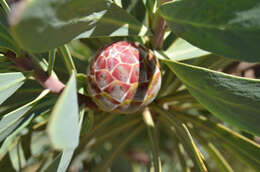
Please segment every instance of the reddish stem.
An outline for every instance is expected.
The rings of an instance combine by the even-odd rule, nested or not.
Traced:
[[[65,87],[65,85],[57,78],[49,75],[41,69],[36,66],[28,57],[19,57],[17,58],[15,53],[9,51],[9,52],[3,54],[7,57],[13,62],[16,66],[25,71],[34,71],[34,74],[35,80],[39,82],[45,89],[49,89],[51,93],[57,94],[61,94],[61,93]],[[96,109],[97,107],[95,103],[89,98],[84,95],[78,93],[78,99],[79,105],[83,105],[83,104],[87,107],[91,109]]]
[[[164,38],[164,34],[166,30],[167,26],[167,24],[165,20],[157,13],[156,12],[154,18],[154,23],[152,23],[152,29],[154,33],[153,40],[152,38],[152,43],[153,49],[157,50],[161,49],[161,48],[163,44],[164,39],[162,38]],[[165,2],[171,1],[169,0],[159,0],[158,2],[158,6],[159,6]]]
[[[154,36],[152,41],[153,47],[155,50],[160,49],[161,49],[161,48],[163,44],[163,38],[165,31],[167,27],[167,25],[165,21],[162,17],[159,17],[157,24],[156,22],[156,27],[154,32]]]

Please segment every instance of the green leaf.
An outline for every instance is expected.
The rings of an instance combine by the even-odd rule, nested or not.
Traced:
[[[126,11],[116,5],[105,0],[85,1],[87,0],[43,0],[36,0],[32,1],[25,1],[21,3],[15,8],[12,11],[10,16],[11,30],[14,37],[20,44],[23,47],[27,50],[35,52],[41,52],[58,47],[74,39],[105,36],[117,36],[140,35],[144,35],[147,29],[133,17],[129,15]],[[16,15],[16,10],[20,10],[20,16]]]
[[[72,149],[77,147],[79,142],[79,124],[78,126],[79,120],[79,112],[77,96],[77,89],[76,84],[75,73],[73,72],[68,82],[66,87],[62,93],[55,106],[51,115],[48,126],[48,133],[51,141],[56,149],[67,149],[71,148]]]
[[[192,44],[200,48],[217,54],[236,59],[248,61],[260,61],[259,55],[260,29],[260,4],[258,0],[251,0],[247,1],[239,0],[220,0],[216,2],[212,2],[211,0],[179,0],[166,3],[159,8],[159,13],[167,22],[169,26],[175,34],[181,37]]]
[[[12,73],[0,73],[0,84],[1,82],[0,89],[0,105],[9,97],[19,88],[23,85],[25,78],[23,74],[19,72],[16,72]]]
[[[208,69],[216,70],[220,70],[226,67],[231,64],[231,63],[235,61],[234,60],[220,56],[218,56],[214,54],[212,54],[205,56],[201,57],[194,62],[193,64],[197,66],[209,68]]]
[[[7,49],[12,51],[18,54],[20,54],[20,50],[18,46],[15,42],[7,29],[1,22],[0,20],[0,48]]]
[[[25,167],[26,163],[25,156],[24,158],[24,153],[20,142],[18,141],[20,140],[16,140],[15,142],[16,143],[12,145],[9,151],[9,154],[13,167],[16,171],[21,171],[22,168]]]
[[[66,171],[69,166],[70,163],[72,159],[74,151],[76,150],[74,149],[70,149],[70,148],[68,149],[64,149],[62,153],[62,154],[58,167],[55,171],[57,170],[57,172],[62,172]],[[82,109],[80,112],[80,118],[78,126],[79,124],[79,130],[81,129],[84,116],[85,110],[86,109]]]
[[[50,92],[48,90],[44,90],[37,98],[23,106],[3,116],[0,122],[0,141],[1,141],[6,138],[9,134],[13,132],[24,119],[26,114],[32,107],[32,106],[40,100]]]
[[[13,167],[9,156],[7,155],[1,159],[0,167],[1,171],[16,172],[16,171]]]
[[[111,165],[114,160],[123,150],[126,145],[137,135],[144,129],[144,125],[141,124],[134,129],[126,136],[121,140],[120,141],[117,146],[116,145],[113,149],[105,158],[100,164],[100,165],[96,167],[96,169],[92,170],[95,172],[106,171],[109,166]]]
[[[164,52],[170,59],[178,61],[191,59],[194,58],[204,56],[210,54],[210,52],[205,51],[198,48],[192,45],[186,41],[180,38],[176,39],[173,44]]]
[[[259,111],[260,101],[260,93],[259,89],[260,84],[260,80],[238,77],[210,70],[203,68],[190,65],[178,62],[173,61],[163,60],[187,87],[190,93],[213,114],[223,120],[241,129],[260,136],[260,115]]]
[[[208,170],[203,162],[200,151],[199,150],[195,144],[191,135],[188,129],[185,124],[180,122],[173,114],[159,107],[154,105],[152,108],[154,111],[160,114],[159,119],[160,120],[167,125],[167,129],[168,127],[171,131],[171,132],[175,130],[177,134],[177,136],[180,140],[184,146],[186,150],[186,152],[190,155],[194,162],[197,171],[201,171],[203,172]]]
[[[9,8],[5,0],[0,0],[0,4],[3,4],[1,5],[5,6],[5,10],[0,6],[0,50],[3,49],[3,50],[7,49],[17,53],[18,55],[20,52],[20,50],[18,46],[13,39],[8,30],[7,14],[9,10],[8,8]]]
[[[123,6],[123,7],[130,15],[134,16],[137,20],[145,25],[148,25],[148,23],[146,19],[146,12],[147,12],[146,8],[144,4],[141,0],[133,0],[128,2],[130,2],[130,3],[128,7],[127,8]],[[126,1],[128,0],[123,0]],[[122,3],[124,4],[125,2]]]
[[[10,10],[10,8],[5,0],[0,0],[0,5],[1,5],[0,9],[2,7],[5,11],[6,14],[8,14]]]
[[[120,136],[120,133],[123,133],[129,130],[129,128],[130,128],[137,124],[141,121],[141,118],[137,116],[133,116],[131,117],[127,117],[114,124],[104,128],[99,131],[99,133],[96,133],[93,138],[94,140],[93,142],[92,140],[92,145],[89,145],[88,148],[93,147],[93,146],[97,147],[102,144],[108,140],[111,140],[116,137]],[[83,143],[84,144],[82,141],[81,144]],[[89,131],[91,131],[90,129]],[[105,135],[104,133],[105,131]]]
[[[6,13],[4,9],[0,7],[0,23],[4,25],[5,26],[7,26],[7,17]]]
[[[28,131],[25,135],[21,136],[20,141],[22,146],[23,152],[24,150],[24,155],[26,160],[30,160],[29,159],[32,155],[31,147],[32,141],[32,133],[33,133],[32,131]],[[29,120],[35,116],[33,115],[30,116],[32,117],[28,120],[28,124],[30,122]]]
[[[62,156],[62,153],[59,153],[56,157],[44,171],[45,172],[52,172],[57,171],[57,170],[59,166],[60,161]]]
[[[15,131],[8,135],[7,139],[4,142],[2,148],[1,146],[1,151],[5,152],[5,151],[7,152],[9,147],[15,142],[16,139],[17,141],[17,137],[19,137],[25,130],[24,131],[25,127],[26,127],[30,124],[31,120],[35,117],[35,114],[34,113],[29,115],[24,118],[23,119],[22,124],[18,126],[15,130]],[[30,141],[29,139],[28,141]]]
[[[67,45],[64,45],[60,47],[59,46],[59,50],[62,55],[63,58],[66,66],[69,73],[71,74],[73,70],[76,71],[76,68],[73,60],[69,49]]]
[[[118,6],[122,8],[122,4],[121,0],[114,0],[114,3]]]
[[[219,169],[223,172],[234,172],[234,171],[231,167],[226,160],[219,151],[212,143],[207,143],[209,144],[204,146],[207,151],[212,159],[214,159],[218,167],[218,169]]]
[[[11,96],[0,106],[0,114],[5,114],[9,112],[13,111],[33,100],[40,94],[43,90],[42,86],[34,80],[27,79],[25,83]],[[49,102],[46,101],[44,104]]]
[[[156,12],[157,4],[157,0],[142,0],[149,13],[150,16],[154,16],[155,10]]]
[[[157,172],[162,172],[161,161],[160,156],[159,141],[157,131],[157,127],[156,127],[152,118],[151,112],[146,108],[143,113],[143,116],[145,124],[146,124],[149,137],[152,150],[154,167],[154,171]]]
[[[217,148],[218,147],[215,147],[213,143],[208,139],[203,138],[199,133],[200,133],[200,130],[196,130],[196,132],[192,132],[192,133],[196,138],[196,139],[203,147],[206,150],[210,157],[209,160],[210,160],[209,163],[211,160],[215,161],[216,164],[218,168],[221,172],[234,172],[232,168],[225,158]]]
[[[49,51],[48,65],[48,69],[47,70],[49,75],[51,75],[53,71],[55,61],[56,55],[56,51],[58,50],[55,49],[53,49]]]
[[[172,135],[174,140],[175,141],[177,142],[176,147],[176,153],[178,157],[179,161],[179,162],[181,165],[182,171],[185,172],[183,171],[187,172],[192,170],[191,169],[188,165],[188,163],[186,163],[186,158],[185,153],[183,149],[183,145],[180,142],[178,138],[174,135]]]
[[[57,172],[62,172],[66,171],[71,161],[74,151],[74,149],[65,149],[62,154],[62,155],[58,168]]]
[[[1,146],[0,151],[0,157],[2,157],[6,155],[10,149],[11,146],[12,148],[12,144],[14,144],[17,140],[18,137],[20,141],[20,136],[23,135],[26,130],[25,127],[27,127],[29,123],[30,123],[32,119],[35,115],[36,114],[31,114],[27,116],[25,117],[27,118],[23,118],[24,120],[22,124],[18,127],[15,130],[15,131],[8,135],[8,137],[6,138]],[[26,146],[30,147],[30,144],[26,145]],[[26,140],[29,142],[30,142],[30,140]]]
[[[235,153],[237,157],[241,158],[242,159],[253,168],[258,169],[260,168],[260,145],[254,142],[234,131],[230,129],[219,123],[216,124],[201,116],[197,117],[184,113],[177,112],[176,115],[177,118],[189,122],[191,122],[197,127],[201,130],[203,130],[215,138],[216,138],[220,139],[221,143],[222,146],[226,145],[228,150]]]

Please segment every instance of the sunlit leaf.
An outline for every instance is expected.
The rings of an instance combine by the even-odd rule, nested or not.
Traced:
[[[26,161],[24,155],[21,144],[19,141],[16,141],[14,145],[13,143],[11,146],[10,152],[9,150],[9,155],[13,166],[16,171],[21,171],[22,168],[26,165]]]
[[[222,144],[227,146],[228,150],[236,154],[236,156],[241,158],[242,159],[253,168],[258,169],[260,168],[260,145],[250,140],[236,132],[230,129],[219,123],[216,124],[206,119],[201,117],[199,118],[183,113],[177,112],[179,113],[176,113],[177,118],[187,121],[192,122],[195,126],[200,128],[202,129],[209,134],[221,140]]]
[[[259,54],[259,46],[258,46],[260,39],[259,35],[260,33],[260,4],[258,0],[242,1],[244,0],[220,0],[214,4],[211,0],[179,0],[177,1],[172,1],[163,5],[159,8],[159,12],[166,21],[173,32],[192,44],[200,48],[223,56],[246,61],[260,61]]]
[[[23,74],[19,72],[15,72],[13,73],[0,73],[0,105],[9,97],[20,87],[23,85],[25,78]]]
[[[164,61],[186,86],[191,94],[213,114],[225,121],[241,129],[260,136],[260,113],[258,108],[260,105],[260,93],[259,89],[260,84],[260,80],[238,77],[210,70],[203,68],[181,63],[174,61],[164,60]]]
[[[196,139],[203,147],[206,150],[210,157],[209,162],[212,160],[215,162],[219,170],[223,171],[224,172],[233,172],[233,170],[229,163],[228,162],[222,154],[218,149],[219,148],[215,147],[213,142],[212,142],[208,139],[202,138],[202,136],[198,133],[201,131],[197,130],[195,131],[197,132],[193,132],[193,134],[196,138]]]
[[[11,36],[8,30],[7,13],[9,12],[5,11],[0,5],[0,51],[2,48],[5,52],[7,49],[17,53],[20,53],[20,51],[17,45]],[[0,4],[4,4],[6,5],[6,1],[3,1],[1,0]],[[8,6],[5,7],[9,8],[8,7]]]
[[[72,148],[72,149],[78,146],[79,140],[79,113],[77,95],[76,81],[75,77],[75,73],[73,72],[69,81],[68,82],[66,87],[62,93],[55,106],[51,115],[48,126],[48,133],[51,141],[54,147],[58,149],[65,149]]]
[[[60,162],[58,167],[57,172],[61,172],[66,171],[69,165],[73,155],[74,149],[67,149],[63,150]]]
[[[202,159],[201,154],[199,150],[195,144],[191,135],[188,129],[185,124],[180,121],[171,113],[155,105],[151,108],[155,111],[160,114],[160,118],[167,126],[167,128],[174,131],[175,128],[177,135],[177,136],[184,146],[186,151],[190,155],[193,160],[195,164],[196,170],[201,171],[207,171],[207,169]]]
[[[162,171],[161,166],[160,150],[159,147],[159,141],[157,133],[157,127],[154,123],[153,119],[152,118],[151,112],[146,108],[143,113],[143,116],[145,124],[146,124],[149,137],[151,146],[152,149],[154,170],[157,172],[161,172]]]
[[[24,119],[26,114],[33,106],[36,103],[40,100],[45,96],[47,95],[49,91],[47,90],[46,90],[42,92],[37,98],[23,106],[3,116],[0,122],[0,141],[1,141],[6,138],[9,134],[13,132]]]
[[[105,36],[117,36],[140,35],[144,35],[147,29],[133,17],[129,15],[126,11],[116,5],[105,0],[85,1],[87,0],[72,0],[74,1],[66,0],[61,1],[59,0],[36,0],[34,1],[22,1],[12,10],[9,21],[10,21],[12,34],[22,47],[28,50],[35,52],[46,51],[60,46],[74,39]]]
[[[57,171],[59,165],[62,155],[62,153],[59,153],[56,157],[49,165],[44,171],[45,172],[52,172]]]
[[[205,51],[198,48],[192,45],[186,41],[180,38],[178,38],[168,49],[164,52],[170,59],[178,61],[191,59],[194,58],[204,56],[210,54],[210,52]]]

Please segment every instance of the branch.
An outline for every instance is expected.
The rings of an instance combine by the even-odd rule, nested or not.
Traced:
[[[161,17],[158,17],[155,28],[154,32],[154,36],[152,40],[153,49],[158,50],[156,49],[161,49],[161,48],[163,44],[163,38],[165,31],[167,27],[166,21]]]
[[[58,78],[51,76],[49,76],[47,72],[44,71],[35,64],[34,64],[32,60],[30,60],[30,57],[19,57],[17,58],[15,53],[9,51],[6,53],[2,53],[11,60],[14,64],[16,66],[25,71],[34,71],[34,76],[36,81],[37,81],[46,89],[50,90],[51,94],[52,93],[60,95],[65,87],[65,86]],[[97,109],[97,107],[95,103],[88,97],[79,93],[78,94],[78,101],[79,105],[84,105],[89,108],[92,109]]]
[[[156,12],[155,15],[154,23],[152,25],[152,29],[154,33],[154,35],[152,39],[152,43],[153,49],[157,50],[161,49],[161,48],[163,44],[164,39],[162,38],[164,38],[164,34],[166,30],[167,26],[167,24],[165,20]],[[158,4],[159,7],[162,3],[170,1],[171,0],[159,0],[158,2],[159,6]]]

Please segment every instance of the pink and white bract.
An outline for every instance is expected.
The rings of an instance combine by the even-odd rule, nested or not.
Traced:
[[[109,45],[102,50],[92,61],[88,68],[87,75],[87,79],[88,91],[98,107],[105,111],[110,111],[124,113],[133,113],[152,102],[155,98],[161,86],[161,75],[158,61],[150,51],[136,44],[132,44],[125,41],[121,41]]]

